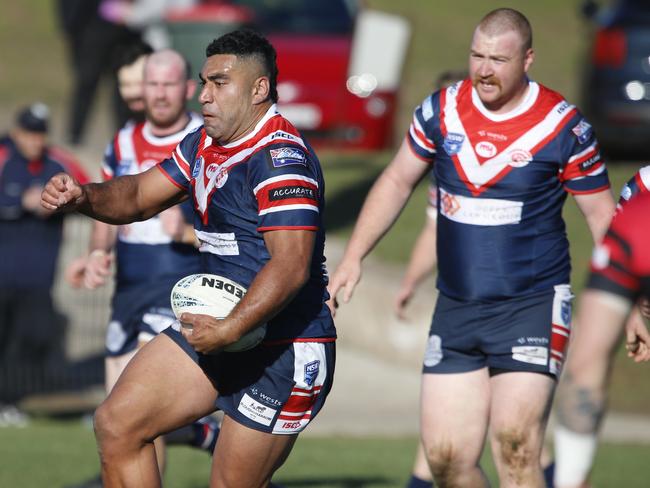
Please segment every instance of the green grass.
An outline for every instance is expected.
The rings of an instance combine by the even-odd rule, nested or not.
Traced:
[[[346,437],[324,438],[306,437],[299,439],[288,461],[275,476],[274,481],[287,487],[378,488],[402,487],[409,473],[417,442],[415,438],[352,438]],[[2,460],[0,472],[0,487],[47,487],[58,488],[90,478],[98,472],[98,461],[92,432],[78,420],[68,421],[38,420],[25,429],[0,429],[0,456]],[[604,444],[598,452],[593,479],[595,486],[623,486],[631,488],[648,486],[645,476],[650,446]],[[168,452],[168,467],[165,478],[165,486],[189,488],[207,487],[209,478],[210,458],[203,452],[184,447],[171,447]],[[484,456],[482,464],[492,482],[496,486],[495,472],[488,452]]]

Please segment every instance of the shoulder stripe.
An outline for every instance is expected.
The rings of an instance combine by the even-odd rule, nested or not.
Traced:
[[[277,182],[289,180],[297,180],[306,182],[311,184],[318,188],[318,183],[316,180],[301,175],[291,174],[285,174],[266,179],[260,183],[252,190],[255,195],[264,187]]]
[[[288,205],[284,205],[266,208],[259,211],[259,215],[264,215],[270,213],[291,210],[310,210],[319,213],[319,209],[317,205],[299,204],[290,204]]]

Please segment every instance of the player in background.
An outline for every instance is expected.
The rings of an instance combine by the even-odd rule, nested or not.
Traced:
[[[396,295],[394,306],[395,314],[402,320],[406,319],[405,309],[412,298],[417,288],[434,270],[437,263],[437,253],[431,251],[436,249],[437,189],[434,176],[431,172],[428,190],[428,197],[426,211],[425,222],[416,240],[410,255],[410,259]],[[433,478],[421,441],[417,448],[414,464],[406,488],[430,488],[434,486]]]
[[[422,440],[436,483],[441,486],[488,486],[478,462],[488,435],[501,486],[545,487],[540,458],[548,414],[570,331],[571,302],[569,249],[561,213],[567,193],[572,193],[596,242],[603,234],[615,209],[607,174],[592,128],[577,109],[555,92],[529,79],[527,73],[534,59],[530,23],[521,13],[511,9],[498,9],[485,15],[475,30],[469,56],[470,78],[427,97],[415,112],[412,125],[398,153],[370,190],[345,253],[329,284],[334,309],[337,293],[343,288],[343,302],[348,301],[361,275],[361,262],[395,221],[415,186],[433,165],[439,189],[438,230],[438,297],[424,362],[421,401]]]
[[[112,263],[116,262],[116,285],[112,303],[112,314],[106,335],[106,392],[110,393],[123,370],[139,349],[174,321],[175,317],[170,307],[169,296],[174,283],[183,277],[201,271],[200,254],[194,246],[191,205],[187,201],[145,221],[120,226],[94,221],[88,255],[74,262],[67,274],[72,285],[93,289],[105,285],[112,274]],[[142,122],[130,121],[117,133],[106,149],[102,166],[102,177],[106,181],[125,174],[137,174],[145,171],[167,157],[184,137],[202,125],[201,116],[187,110],[186,103],[194,94],[197,84],[189,78],[189,67],[181,55],[170,49],[142,56],[119,70],[121,88],[130,87],[125,99],[131,110],[137,111],[140,99],[145,116]],[[218,433],[218,422],[209,416],[198,422],[174,431],[156,440],[156,452],[160,469],[164,469],[164,442],[191,445],[212,452]],[[138,69],[141,82],[140,97],[137,88]]]
[[[130,121],[137,123],[145,121],[145,105],[143,93],[143,80],[144,64],[148,55],[152,53],[153,49],[147,44],[142,42],[124,48],[115,66],[120,97],[123,99],[130,113]]]
[[[172,157],[142,173],[116,177],[107,182],[82,186],[64,174],[51,179],[41,197],[46,209],[76,210],[103,221],[122,224],[148,218],[188,198],[194,203],[194,223],[206,272],[220,274],[237,282],[248,290],[229,316],[221,321],[206,315],[183,313],[179,319],[190,327],[167,328],[136,353],[94,418],[105,486],[161,486],[152,439],[221,408],[225,414],[212,462],[211,487],[267,486],[273,473],[285,462],[299,434],[320,411],[331,388],[334,365],[336,332],[328,306],[323,252],[325,233],[323,226],[324,184],[318,159],[293,126],[277,112],[277,67],[275,50],[262,35],[243,29],[223,35],[208,46],[200,76],[203,86],[199,97],[205,127],[186,136],[174,151]],[[266,340],[246,352],[228,353],[220,351],[252,329],[267,323]]]
[[[570,347],[569,362],[556,404],[558,423],[555,430],[556,471],[555,486],[559,488],[584,488],[590,486],[588,480],[593,464],[597,448],[599,430],[606,412],[606,389],[609,381],[615,345],[620,341],[620,333],[608,326],[611,333],[601,334],[597,325],[577,321],[576,336]],[[625,323],[625,338],[628,357],[638,363],[650,360],[650,338],[644,318],[650,317],[647,294],[638,297],[637,306],[633,307]],[[616,231],[622,224],[614,225],[626,212],[630,202],[650,192],[650,166],[644,166],[623,186],[617,206],[617,212],[604,247],[597,247],[592,262],[592,271],[598,255],[609,251],[607,240],[616,239]],[[585,340],[578,342],[578,337],[591,333],[599,335],[589,340],[595,348],[593,357],[585,358]],[[604,294],[599,298],[589,298],[582,302],[582,307],[593,302],[601,302],[607,298]],[[592,312],[584,312],[580,309],[579,317],[591,317]],[[617,272],[613,269],[603,270],[597,269],[597,274]],[[607,266],[616,266],[617,261],[613,261]],[[584,293],[588,298],[594,293]],[[593,273],[590,283],[595,280]]]
[[[406,270],[395,299],[395,314],[402,320],[406,319],[405,310],[419,285],[434,271],[437,264],[437,254],[430,251],[436,248],[437,194],[437,185],[432,171],[428,188],[428,196],[426,210],[425,222],[414,244]],[[434,484],[433,479],[422,444],[419,442],[411,475],[407,484],[407,488],[432,488]],[[542,466],[544,470],[544,478],[547,486],[552,488],[554,468],[554,461],[545,445],[541,456]]]

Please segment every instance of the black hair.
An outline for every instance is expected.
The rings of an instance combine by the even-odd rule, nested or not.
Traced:
[[[134,43],[122,45],[118,48],[114,58],[113,68],[116,73],[118,71],[123,67],[133,64],[140,56],[151,54],[153,51],[152,47],[147,43],[143,41],[139,41]]]
[[[277,86],[277,78],[278,74],[277,61],[277,55],[275,49],[264,36],[250,29],[240,29],[224,35],[212,41],[206,48],[206,56],[209,57],[220,54],[231,54],[241,58],[253,58],[263,69],[264,75],[268,77],[270,82],[269,93],[269,99],[275,103],[278,99]]]

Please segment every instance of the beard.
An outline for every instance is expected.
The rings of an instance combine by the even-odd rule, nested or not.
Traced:
[[[183,115],[185,111],[184,107],[179,110],[174,112],[167,110],[162,111],[162,114],[154,108],[147,107],[145,110],[147,120],[151,122],[156,126],[163,129],[167,128],[175,124]]]

